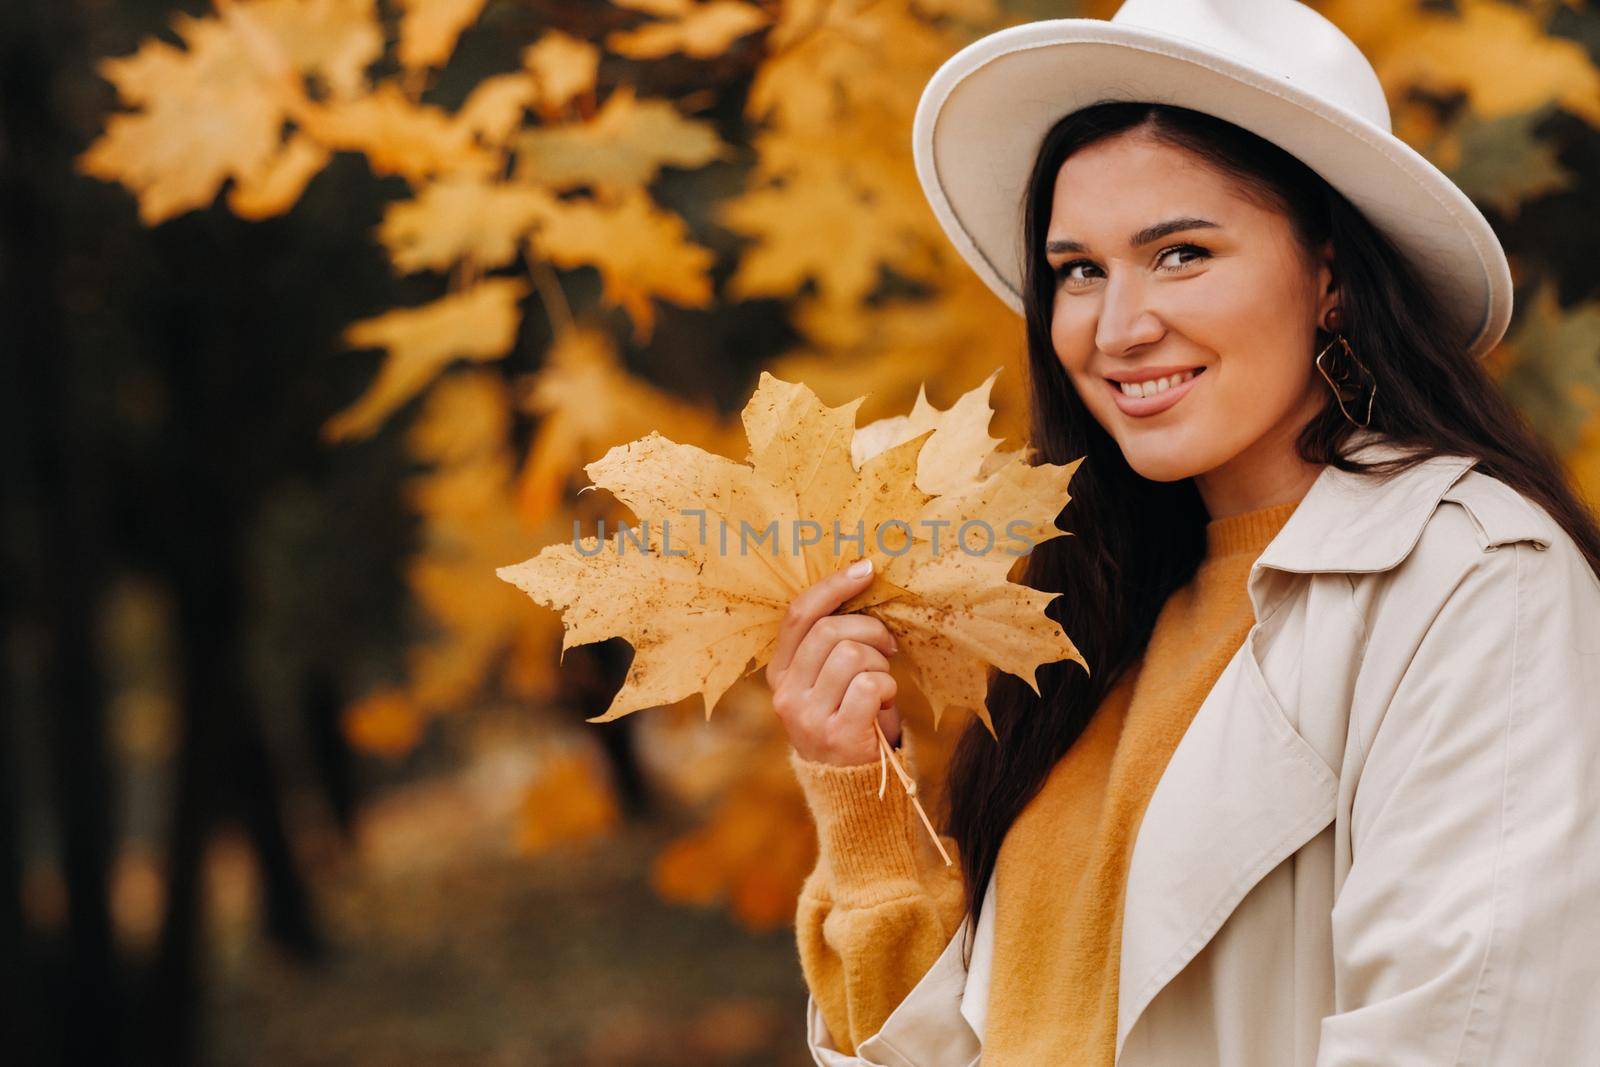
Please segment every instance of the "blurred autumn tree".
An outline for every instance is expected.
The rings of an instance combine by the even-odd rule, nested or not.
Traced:
[[[945,55],[999,16],[989,3],[753,6],[672,2],[564,9],[514,49],[516,66],[461,87],[444,77],[465,28],[500,11],[477,3],[405,5],[391,57],[371,3],[256,2],[220,4],[213,17],[174,19],[182,50],[159,40],[100,67],[127,106],[78,160],[84,172],[127,184],[150,225],[224,198],[234,213],[256,219],[288,211],[335,152],[361,153],[373,173],[402,177],[407,195],[387,203],[375,234],[397,274],[420,277],[433,299],[364,318],[343,331],[350,347],[382,349],[386,358],[367,391],[323,426],[330,441],[366,437],[420,396],[406,443],[423,468],[407,490],[423,531],[407,580],[432,623],[401,683],[382,687],[349,707],[348,736],[370,752],[402,753],[422,734],[420,719],[470,709],[490,687],[530,702],[595,712],[626,662],[602,650],[587,671],[556,672],[560,624],[497,580],[494,568],[569,535],[574,519],[621,518],[614,508],[575,497],[583,462],[650,430],[738,457],[744,440],[723,409],[742,393],[758,359],[718,342],[714,324],[685,339],[694,371],[676,390],[629,368],[623,351],[653,346],[659,302],[732,319],[740,306],[781,299],[801,342],[766,359],[777,373],[805,379],[833,404],[871,391],[869,418],[906,408],[921,383],[962,392],[1017,355],[1020,325],[952,256],[922,204],[904,137],[920,86]],[[703,830],[662,855],[656,884],[685,901],[725,899],[754,927],[786,922],[814,849],[798,794],[784,778],[771,717],[752,690],[750,722],[722,729],[720,758],[736,768]],[[647,744],[626,745],[630,724],[607,731],[613,771],[552,759],[549,784],[531,786],[522,840],[535,847],[610,826],[613,788],[639,803],[638,752],[694,744],[653,726]],[[568,278],[581,269],[597,272],[601,291],[574,310]],[[720,243],[731,273],[713,286],[717,254],[692,236],[690,219]],[[1014,433],[1016,372],[995,398]],[[675,189],[658,180],[668,168],[702,176]],[[654,759],[658,786],[688,765]],[[535,312],[547,342],[528,344],[525,317]],[[649,83],[692,90],[645,96]],[[765,743],[762,759],[747,759],[754,738]],[[722,371],[720,396],[701,384]],[[533,372],[516,368],[531,347]]]
[[[658,856],[653,882],[670,899],[725,907],[757,930],[786,924],[815,846],[758,681],[751,680],[708,727],[696,706],[661,709],[595,728],[579,721],[606,706],[629,655],[616,641],[559,655],[560,623],[493,574],[585,523],[630,518],[583,488],[582,464],[650,431],[742,459],[736,412],[761,369],[806,382],[831,405],[868,393],[863,422],[907,410],[922,383],[941,407],[999,367],[996,434],[1020,440],[1021,324],[962,264],[925,208],[909,154],[910,118],[925,79],[963,42],[1014,20],[1112,14],[1117,3],[1040,4],[1031,0],[632,0],[559,4],[530,0],[224,0],[168,14],[153,0],[86,42],[95,9],[29,0],[11,7],[1,98],[13,160],[6,218],[8,295],[25,307],[51,307],[52,271],[77,271],[79,300],[107,300],[159,321],[160,348],[111,373],[162,381],[160,435],[140,443],[145,483],[98,473],[87,450],[118,448],[52,433],[53,426],[93,423],[100,410],[92,362],[7,361],[16,449],[31,473],[8,488],[31,510],[43,565],[26,591],[55,651],[49,695],[62,710],[57,752],[72,928],[88,1005],[110,1003],[115,970],[103,904],[112,835],[102,745],[107,686],[81,640],[113,571],[97,560],[118,520],[140,531],[145,564],[169,580],[184,654],[182,780],[165,864],[168,886],[155,998],[180,1049],[194,988],[196,864],[215,802],[232,791],[269,878],[268,909],[281,942],[314,954],[317,925],[284,839],[246,651],[247,611],[270,593],[250,586],[252,521],[307,522],[279,492],[285,458],[314,467],[305,447],[390,441],[404,454],[335,489],[383,526],[383,487],[403,478],[406,515],[387,516],[393,543],[356,548],[331,528],[296,531],[329,599],[280,604],[276,615],[308,648],[295,687],[336,809],[354,805],[340,737],[377,759],[405,761],[436,726],[510,698],[539,720],[546,754],[526,790],[517,842],[538,851],[605,833],[624,813],[667,804],[699,813],[699,828]],[[1387,87],[1398,133],[1450,173],[1489,215],[1514,262],[1517,319],[1490,364],[1509,393],[1568,458],[1581,485],[1600,502],[1600,278],[1586,238],[1600,235],[1600,13],[1575,0],[1328,0],[1317,5],[1370,55]],[[69,155],[78,171],[126,188],[154,244],[56,262],[54,233],[123,211],[107,194],[78,222],[43,175]],[[380,652],[386,626],[367,627],[353,666],[344,621],[382,616],[388,566],[404,571],[409,652],[399,671]],[[20,313],[12,339],[21,353],[91,346],[66,316]],[[51,96],[63,55],[93,55],[116,98]],[[317,265],[275,256],[296,219]],[[51,109],[68,109],[64,133],[40,127]],[[97,500],[116,501],[117,519],[81,510]],[[353,353],[341,360],[322,353],[334,336]],[[926,730],[925,709],[909,706],[910,729]],[[960,720],[928,743],[947,750]]]

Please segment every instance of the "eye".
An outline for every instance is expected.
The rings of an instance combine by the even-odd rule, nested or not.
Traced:
[[[1157,257],[1158,264],[1177,253],[1191,253],[1193,258],[1181,259],[1171,266],[1160,266],[1156,269],[1168,272],[1178,271],[1200,259],[1209,258],[1210,254],[1208,250],[1200,246],[1192,244],[1180,244],[1164,249]],[[1099,270],[1091,261],[1084,259],[1075,259],[1063,263],[1055,267],[1052,272],[1057,284],[1086,282],[1091,279],[1081,275],[1073,275],[1073,271],[1080,266],[1093,270]]]
[[[1053,274],[1058,285],[1070,281],[1077,282],[1087,280],[1080,277],[1071,277],[1070,273],[1075,267],[1082,266],[1097,270],[1089,260],[1077,259],[1060,264],[1054,268]]]
[[[1196,253],[1196,259],[1209,257],[1209,253],[1205,248],[1191,244],[1180,244],[1161,251],[1157,258],[1158,263],[1175,253],[1186,252]],[[1194,260],[1180,262],[1176,267],[1164,267],[1159,269],[1168,270],[1180,269]]]

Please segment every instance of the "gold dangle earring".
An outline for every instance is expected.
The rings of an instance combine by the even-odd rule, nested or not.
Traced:
[[[1343,334],[1338,332],[1342,317],[1339,308],[1330,310],[1325,332],[1334,333],[1334,338],[1316,357],[1315,364],[1333,392],[1341,411],[1349,422],[1358,427],[1366,428],[1370,425],[1377,389],[1375,377],[1356,356]],[[1359,407],[1356,402],[1363,390],[1367,391],[1365,421],[1357,421],[1346,406],[1347,400]],[[1327,363],[1338,363],[1331,375],[1324,359],[1336,344],[1342,347],[1344,357],[1336,361],[1327,359]],[[1354,382],[1354,368],[1359,368],[1360,384]]]

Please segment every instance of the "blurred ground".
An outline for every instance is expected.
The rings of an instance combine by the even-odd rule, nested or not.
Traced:
[[[682,826],[625,826],[606,839],[538,856],[516,856],[495,818],[484,819],[478,793],[465,781],[443,780],[403,787],[369,805],[354,850],[313,833],[301,835],[331,948],[323,965],[303,966],[281,956],[258,932],[248,850],[225,838],[209,862],[212,909],[204,1062],[230,1067],[469,1067],[747,1065],[782,1067],[809,1064],[803,1033],[805,997],[790,928],[755,936],[730,922],[723,912],[668,905],[649,890],[651,858]]]

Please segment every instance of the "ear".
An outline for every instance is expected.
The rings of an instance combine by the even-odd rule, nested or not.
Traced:
[[[1316,314],[1316,320],[1319,330],[1331,308],[1342,307],[1342,299],[1331,239],[1324,242],[1316,252],[1315,265],[1316,291],[1318,295]]]

